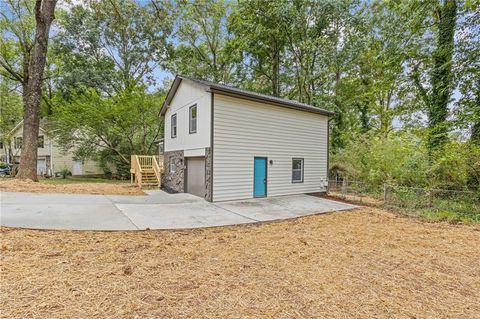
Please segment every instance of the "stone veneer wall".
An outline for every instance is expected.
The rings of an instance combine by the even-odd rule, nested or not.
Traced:
[[[211,166],[213,158],[212,157],[212,150],[210,147],[206,147],[208,148],[205,148],[205,200],[210,201],[212,201],[212,195],[211,190],[212,190],[211,186],[213,177],[211,169],[213,167]]]
[[[182,149],[177,151],[164,152],[164,172],[162,176],[162,185],[167,191],[174,192],[184,192],[185,181],[184,174],[185,170],[185,166],[184,153]],[[173,159],[173,163],[176,167],[175,172],[171,173],[170,166],[172,157]]]

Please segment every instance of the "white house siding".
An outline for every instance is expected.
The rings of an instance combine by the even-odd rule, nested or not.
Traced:
[[[188,81],[183,80],[179,87],[165,114],[164,152],[180,150],[185,150],[185,156],[201,156],[205,155],[205,148],[210,146],[211,97],[211,93],[206,91],[204,87]],[[189,107],[196,104],[197,106],[197,133],[189,134]],[[177,113],[177,138],[171,138],[171,116]]]
[[[53,144],[52,151],[52,171],[55,173],[60,171],[67,168],[70,172],[73,172],[74,159],[74,155],[72,151],[63,152],[61,148]],[[81,175],[99,175],[104,173],[104,172],[97,161],[88,160],[83,161],[82,169],[83,171]]]
[[[268,162],[273,159],[273,164],[267,163],[267,196],[272,196],[325,191],[327,178],[327,143],[328,117],[318,114],[302,111],[215,94],[214,99],[214,132],[213,201],[253,198],[253,165],[255,156],[268,157]],[[292,158],[304,158],[304,183],[292,183]]]
[[[40,128],[39,136],[44,136],[44,148],[39,147],[37,150],[37,155],[39,160],[45,159],[47,163],[50,163],[53,174],[64,169],[73,170],[74,155],[72,150],[64,152],[60,146],[52,139],[47,135],[46,131]],[[87,160],[83,162],[83,171],[82,175],[98,175],[104,173],[99,164],[99,162],[91,160]],[[13,154],[18,161],[21,154],[21,149],[16,149],[14,142],[12,139],[12,148]],[[13,135],[13,138],[22,137],[23,133],[23,125],[20,125]]]

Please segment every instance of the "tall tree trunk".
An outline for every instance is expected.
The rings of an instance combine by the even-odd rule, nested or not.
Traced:
[[[476,82],[475,97],[473,104],[473,124],[472,122],[470,141],[476,145],[480,146],[480,77],[478,77]]]
[[[276,42],[274,42],[273,48],[274,56],[273,54],[272,65],[272,95],[275,96],[280,96],[279,81],[280,59],[280,52],[278,46]]]
[[[428,114],[429,126],[428,146],[431,151],[442,147],[448,138],[448,128],[447,124],[448,106],[452,88],[451,84],[452,80],[451,72],[452,66],[452,58],[454,46],[454,39],[457,11],[457,5],[456,0],[445,0],[441,10],[438,11],[439,21],[437,40],[437,47],[434,54],[434,68],[431,75],[432,93],[430,101],[431,101]]]
[[[54,12],[57,0],[36,0],[35,8],[36,30],[33,51],[29,63],[28,69],[29,77],[23,92],[23,99],[25,110],[23,128],[23,140],[19,171],[16,177],[23,179],[31,179],[37,182],[37,142],[39,131],[41,92],[42,79],[44,71],[48,46],[49,30],[54,17]]]

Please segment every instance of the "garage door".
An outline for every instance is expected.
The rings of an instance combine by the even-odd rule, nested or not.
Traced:
[[[192,194],[199,196],[203,198],[205,195],[205,161],[204,157],[194,157],[190,158],[187,158],[187,169],[186,192]]]

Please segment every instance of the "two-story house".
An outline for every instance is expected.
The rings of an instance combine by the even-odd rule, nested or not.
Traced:
[[[48,173],[53,174],[65,169],[69,170],[74,175],[99,175],[104,173],[97,161],[91,160],[76,159],[72,151],[64,151],[47,132],[41,124],[38,140],[37,171],[38,175],[43,175]],[[11,138],[10,145],[2,143],[0,150],[3,155],[1,160],[8,163],[15,164],[20,163],[20,159],[23,141],[23,121],[20,121],[13,129],[10,133]]]
[[[165,170],[161,184],[170,191],[191,193],[203,197],[209,201],[220,201],[304,193],[325,192],[328,184],[328,155],[329,119],[334,113],[294,101],[283,99],[206,81],[177,75],[161,110],[165,123],[164,146],[164,164]]]

